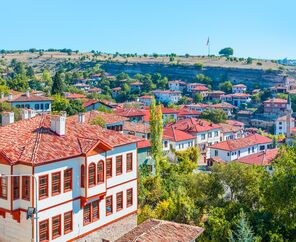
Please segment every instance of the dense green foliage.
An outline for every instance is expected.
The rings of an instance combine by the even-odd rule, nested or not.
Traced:
[[[213,109],[215,110],[206,110],[201,113],[201,118],[204,119],[208,120],[214,123],[224,123],[226,121],[227,117],[226,113],[222,110],[218,109]]]
[[[211,169],[211,173],[193,173],[194,166],[182,159],[177,163],[169,163],[165,159],[161,159],[159,176],[144,175],[140,171],[139,184],[139,206],[140,210],[139,223],[150,217],[203,226],[205,230],[199,241],[209,241],[213,242],[226,241],[296,241],[296,179],[296,147],[283,149],[280,156],[274,163],[274,171],[272,175],[262,167],[251,166],[233,162],[226,165],[216,165]]]
[[[224,48],[219,51],[219,55],[227,57],[232,56],[234,52],[232,48],[231,47],[227,47],[225,48]]]

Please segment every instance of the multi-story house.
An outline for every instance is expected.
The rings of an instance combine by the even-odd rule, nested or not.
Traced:
[[[221,133],[221,129],[220,125],[212,123],[208,121],[200,119],[193,118],[189,118],[187,119],[179,120],[172,124],[167,125],[169,126],[173,126],[174,128],[190,134],[195,137],[195,142],[199,147],[201,152],[205,159],[210,156],[207,147],[213,144],[220,142]]]
[[[224,162],[228,162],[240,159],[249,155],[260,152],[272,147],[272,139],[269,138],[258,134],[253,134],[255,135],[252,135],[241,138],[235,140],[231,139],[221,142],[214,144],[209,147],[210,151],[210,158],[218,157],[224,161]]]
[[[136,92],[140,91],[143,85],[143,83],[136,81],[138,82],[134,82],[129,84],[131,88],[131,92]]]
[[[145,107],[146,106],[150,106],[153,98],[155,98],[153,96],[145,95],[140,97],[139,98],[139,102],[143,103]]]
[[[214,101],[219,101],[221,100],[221,96],[225,94],[225,92],[217,90],[215,91],[208,92],[207,99],[211,101],[211,100]]]
[[[163,103],[176,103],[180,100],[182,96],[180,91],[161,90],[154,90],[153,93],[157,101],[159,101]]]
[[[90,85],[82,83],[78,83],[74,85],[74,87],[80,90],[84,91],[88,91],[90,89]]]
[[[194,96],[194,94],[201,94],[204,98],[207,97],[209,90],[205,85],[199,85],[191,89],[191,92]]]
[[[78,117],[69,119],[64,116],[43,114],[30,119],[20,121],[0,128],[0,225],[1,241],[22,241],[54,241],[58,242],[71,241],[84,237],[83,240],[111,241],[115,240],[136,226],[137,198],[137,137],[126,135],[110,130],[104,129],[97,125],[90,125]],[[32,215],[34,219],[26,219],[27,214]]]
[[[186,89],[188,93],[191,93],[194,88],[201,86],[207,86],[205,84],[199,83],[189,83],[188,82],[187,87]]]
[[[230,124],[226,123],[222,123],[218,124],[221,126],[221,136],[220,141],[223,141],[231,139],[236,139],[244,137],[244,128],[240,126]]]
[[[51,105],[54,99],[43,96],[31,94],[29,91],[24,92],[26,93],[16,95],[10,94],[6,97],[3,96],[0,100],[0,102],[5,102],[9,103],[12,107],[21,108],[32,109],[39,113],[47,112],[51,112]]]
[[[174,128],[174,126],[170,126],[165,128],[164,129],[164,135],[170,139],[170,148],[176,151],[180,151],[185,150],[191,147],[195,147],[196,137],[190,134]]]
[[[234,105],[235,106],[239,107],[243,104],[249,104],[247,103],[251,102],[251,98],[250,94],[242,93],[237,93],[233,94],[230,94],[222,95],[220,100],[228,102]]]
[[[94,87],[96,88],[92,88],[88,89],[88,93],[91,94],[102,94],[102,89],[100,88]]]
[[[236,84],[238,85],[233,85],[232,88],[232,93],[245,93],[247,89],[247,86],[243,84]]]
[[[125,121],[124,124],[123,129],[123,133],[124,133],[147,139],[150,139],[150,125],[144,122],[131,122]]]
[[[282,134],[287,135],[288,121],[287,115],[280,117],[275,120],[275,128],[274,133],[275,135],[279,135]],[[295,126],[295,119],[291,117],[290,120],[290,130],[294,128]]]
[[[172,80],[174,81],[169,81],[169,89],[172,91],[183,91],[186,87],[186,83],[182,81],[178,80]]]
[[[288,106],[288,100],[277,98],[272,98],[274,99],[270,99],[263,102],[264,112],[264,114],[271,115],[281,115],[285,114],[286,111]]]
[[[225,102],[223,102],[219,103],[210,105],[210,109],[214,109],[223,110],[225,112],[227,116],[232,116],[233,114],[233,112],[236,107],[229,103]]]

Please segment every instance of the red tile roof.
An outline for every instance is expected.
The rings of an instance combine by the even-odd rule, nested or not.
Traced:
[[[86,98],[86,96],[82,94],[70,93],[63,93],[65,94],[65,98],[68,99],[81,99]]]
[[[178,113],[178,117],[187,116],[194,115],[192,116],[197,116],[201,114],[201,112],[197,111],[184,108],[180,109]]]
[[[121,89],[121,87],[116,87],[111,89],[114,91],[120,91]]]
[[[150,140],[142,139],[144,140],[142,140],[138,142],[137,143],[137,147],[138,149],[151,147],[151,143]]]
[[[242,122],[240,122],[236,120],[226,120],[226,123],[230,124],[230,125],[243,127],[246,125]]]
[[[224,133],[235,133],[240,131],[244,129],[243,128],[239,126],[235,126],[230,124],[225,123],[221,123],[219,124],[221,127],[221,132]]]
[[[212,123],[208,121],[200,119],[194,118],[186,118],[188,119],[179,120],[175,123],[173,124],[176,129],[181,130],[186,132],[195,133],[205,132],[210,130],[219,129],[221,128],[220,125]]]
[[[144,84],[138,81],[130,83],[131,86],[134,85],[138,86],[136,85],[142,85]]]
[[[193,241],[203,233],[204,229],[200,227],[183,224],[172,222],[153,219],[149,219],[144,222],[117,240],[115,242],[189,242]]]
[[[20,162],[30,164],[39,164],[51,161],[61,160],[82,155],[85,154],[94,148],[99,144],[101,144],[105,147],[113,148],[114,147],[138,142],[139,138],[129,135],[122,134],[115,131],[104,129],[97,125],[91,125],[87,123],[78,123],[78,117],[67,118],[66,123],[66,133],[64,136],[60,136],[50,130],[50,115],[42,114],[30,119],[20,121],[4,127],[0,127],[0,156],[4,157],[12,164]]]
[[[272,161],[277,157],[279,153],[279,149],[275,148],[276,149],[268,149],[268,150],[253,154],[243,157],[238,160],[238,162],[251,165],[266,166],[267,166],[271,165]]]
[[[271,103],[283,104],[287,104],[289,102],[285,99],[277,98],[272,98],[274,99],[270,99],[263,102],[264,104]]]
[[[180,130],[175,129],[173,125],[172,126],[164,128],[164,135],[168,137],[170,137],[171,140],[175,142],[178,142],[187,140],[191,140],[195,139],[195,137],[188,133],[184,132]]]
[[[236,84],[238,85],[233,85],[234,88],[246,88],[246,85],[242,84]]]
[[[230,151],[234,151],[239,149],[244,148],[255,145],[272,143],[272,139],[269,138],[258,134],[254,134],[243,138],[241,138],[234,140],[229,140],[217,143],[209,147],[211,148],[225,150]]]
[[[237,108],[229,103],[225,102],[220,102],[222,103],[212,104],[211,107],[214,108],[219,108],[217,109],[222,108],[220,109],[224,108],[227,108],[232,109]]]
[[[150,125],[145,123],[137,122],[131,122],[125,121],[127,122],[124,122],[123,130],[126,131],[130,131],[139,133],[148,134],[150,133]]]
[[[180,80],[171,80],[173,81],[169,81],[169,83],[177,83],[182,85],[186,85],[186,82],[184,82]]]
[[[193,88],[192,87],[192,91],[206,91],[210,90],[206,87],[202,85],[199,85],[197,86]]]
[[[127,117],[144,116],[145,114],[142,110],[132,107],[130,108],[119,108],[115,109],[115,114],[119,115],[120,116]]]
[[[152,99],[153,97],[154,96],[145,95],[138,98],[143,99]]]

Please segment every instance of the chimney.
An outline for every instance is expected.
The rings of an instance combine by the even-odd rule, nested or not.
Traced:
[[[29,114],[27,109],[22,109],[21,112],[21,119],[24,120],[28,119],[29,118]]]
[[[66,131],[66,117],[62,115],[54,115],[52,116],[51,117],[51,130],[60,136],[61,136],[65,135]]]
[[[2,115],[2,126],[6,126],[10,124],[14,123],[14,112],[3,112]]]
[[[10,92],[10,94],[8,94],[8,101],[12,101],[13,96]]]
[[[78,116],[78,123],[84,123],[85,121],[85,114],[83,113],[79,113]]]
[[[34,118],[36,115],[36,111],[32,109],[29,109],[28,112],[28,116],[29,120],[30,118]]]
[[[25,93],[26,97],[30,97],[30,93],[28,89]]]

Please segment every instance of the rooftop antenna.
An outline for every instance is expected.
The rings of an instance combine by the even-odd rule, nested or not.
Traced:
[[[210,56],[210,41],[209,36],[206,43],[206,44],[208,47],[208,56]]]

